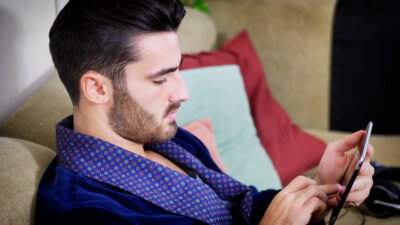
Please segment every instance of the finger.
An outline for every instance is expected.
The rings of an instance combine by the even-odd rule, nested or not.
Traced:
[[[359,176],[365,176],[372,177],[375,171],[374,167],[371,165],[369,160],[365,162],[364,162],[362,166],[360,171]]]
[[[313,218],[317,220],[319,219],[324,215],[327,208],[327,205],[322,201],[318,198],[315,197],[311,199],[304,205],[305,212],[308,214],[309,213],[313,214]]]
[[[339,201],[338,195],[332,195],[328,196],[328,198],[327,205],[332,208],[336,207],[338,205]]]
[[[331,143],[329,147],[336,150],[337,152],[344,153],[353,148],[359,145],[360,142],[365,132],[364,130],[360,130],[347,136],[340,140]]]
[[[358,187],[352,188],[352,189],[346,199],[345,204],[347,206],[357,206],[361,204],[368,196],[373,183],[372,179],[367,177],[364,177],[359,180],[359,182]]]
[[[311,185],[315,185],[317,183],[314,180],[303,176],[298,176],[289,183],[283,190],[289,193],[293,193],[301,190]]]
[[[358,206],[368,197],[370,189],[365,189],[363,190],[357,191],[349,193],[349,194],[346,199],[344,206],[345,207],[351,207]]]
[[[328,201],[328,194],[337,194],[341,187],[339,184],[327,184],[325,185],[310,185],[306,188],[298,192],[298,198],[295,200],[297,201],[303,204],[304,204],[311,199],[315,197],[319,198],[321,201],[326,202]]]
[[[351,188],[350,193],[358,191],[361,191],[366,189],[370,189],[372,186],[373,182],[372,177],[366,176],[358,176],[354,182]]]
[[[339,184],[327,184],[325,185],[320,185],[318,186],[320,190],[324,192],[327,195],[331,195],[336,194],[342,189],[344,189],[342,188],[344,187]]]
[[[365,161],[370,161],[370,160],[374,153],[374,147],[370,144],[369,144],[367,149],[367,153]]]

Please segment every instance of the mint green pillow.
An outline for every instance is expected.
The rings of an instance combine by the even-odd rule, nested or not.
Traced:
[[[281,188],[281,183],[277,173],[269,157],[260,142],[250,113],[250,110],[239,67],[236,65],[207,67],[182,71],[181,74],[189,89],[191,97],[188,101],[182,104],[177,117],[177,123],[182,126],[194,121],[206,118],[211,119],[217,145],[223,162],[230,176],[248,185],[253,185],[260,190],[269,189],[277,189]]]

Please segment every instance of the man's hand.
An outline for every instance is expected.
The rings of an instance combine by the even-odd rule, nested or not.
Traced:
[[[349,164],[351,163],[355,153],[348,153],[348,151],[359,145],[366,131],[359,131],[347,136],[343,139],[332,143],[328,145],[323,155],[319,165],[319,169],[317,177],[315,179],[318,184],[333,184],[341,182],[341,180]],[[367,155],[362,167],[353,185],[344,205],[345,207],[356,206],[360,205],[368,196],[373,183],[372,176],[374,173],[374,169],[370,163],[370,159],[374,151],[372,145],[369,145],[367,151]],[[333,201],[337,204],[338,200],[334,197]]]
[[[317,185],[316,181],[305,177],[298,176],[276,195],[269,206],[260,223],[263,225],[303,225],[307,224],[311,221],[318,221],[326,214],[328,195],[335,194],[342,188],[339,184]]]

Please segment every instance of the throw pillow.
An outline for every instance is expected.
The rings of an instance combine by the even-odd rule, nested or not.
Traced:
[[[210,119],[201,119],[203,120],[198,120],[188,124],[182,127],[184,129],[188,131],[200,139],[207,148],[211,156],[211,157],[217,165],[223,172],[227,173],[227,171],[220,156],[215,139],[213,132],[212,123]]]
[[[201,67],[232,64],[239,64],[247,95],[257,132],[262,144],[268,153],[274,164],[278,172],[283,185],[289,183],[293,178],[317,165],[322,155],[326,145],[323,141],[301,130],[298,126],[294,125],[288,115],[275,99],[267,86],[266,76],[261,63],[246,31],[242,31],[235,37],[230,40],[219,50],[212,52],[203,52],[191,55],[184,55],[181,70]]]
[[[189,89],[191,97],[188,101],[182,104],[178,114],[177,121],[180,126],[204,118],[210,118],[213,125],[215,138],[220,155],[229,175],[238,180],[246,184],[255,186],[259,189],[274,189],[281,188],[279,177],[270,159],[261,145],[257,135],[251,115],[239,67],[235,65],[210,67],[182,71],[181,74]]]

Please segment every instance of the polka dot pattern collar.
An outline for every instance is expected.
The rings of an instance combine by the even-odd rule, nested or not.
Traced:
[[[59,166],[92,179],[120,188],[146,200],[172,213],[191,217],[209,224],[232,224],[232,218],[224,201],[241,198],[241,206],[243,217],[248,221],[250,214],[252,199],[251,189],[228,176],[205,167],[198,159],[175,143],[171,141],[161,144],[146,145],[146,148],[156,151],[171,159],[175,163],[184,165],[194,170],[202,179],[205,183],[175,171],[169,168],[100,139],[71,130],[73,122],[72,115],[57,124],[56,130]]]

